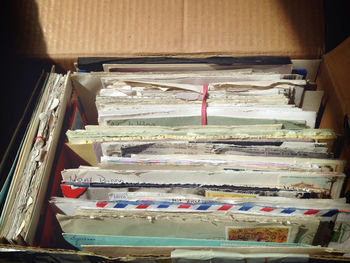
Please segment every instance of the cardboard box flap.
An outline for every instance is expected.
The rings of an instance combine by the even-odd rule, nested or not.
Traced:
[[[323,24],[323,13],[322,2],[315,0],[310,1],[292,0],[283,1],[279,0],[268,0],[264,1],[252,0],[222,0],[218,1],[206,0],[146,0],[142,1],[130,0],[80,0],[72,1],[68,0],[54,1],[36,0],[38,1],[27,1],[21,5],[22,11],[17,13],[22,27],[21,35],[18,40],[18,52],[27,57],[44,58],[51,58],[55,60],[75,59],[78,57],[105,56],[158,55],[203,55],[207,56],[220,55],[240,56],[249,55],[283,55],[295,58],[318,58],[324,53]]]
[[[350,37],[349,37],[337,47],[333,50],[325,55],[323,60],[324,65],[326,68],[331,82],[333,87],[332,92],[334,92],[337,97],[341,107],[344,115],[346,114],[350,117],[350,98],[349,85],[350,77],[349,79],[350,57]],[[343,117],[342,115],[338,117]]]

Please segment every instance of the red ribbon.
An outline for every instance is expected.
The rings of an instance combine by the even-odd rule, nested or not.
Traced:
[[[207,104],[206,100],[208,88],[208,85],[203,85],[203,96],[202,100],[201,117],[201,125],[207,125]]]

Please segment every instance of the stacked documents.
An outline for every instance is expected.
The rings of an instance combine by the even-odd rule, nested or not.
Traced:
[[[50,176],[59,136],[65,112],[66,99],[69,92],[66,88],[68,75],[60,75],[52,72],[48,74],[34,111],[15,161],[9,174],[7,179],[12,179],[8,192],[5,204],[1,216],[1,226],[0,235],[2,240],[10,243],[29,244],[33,241],[41,212],[41,208],[46,194],[46,190]]]
[[[312,111],[305,111],[298,107],[301,103],[302,94],[307,82],[301,79],[299,75],[289,75],[258,73],[243,71],[215,71],[213,72],[202,72],[198,74],[158,74],[151,76],[141,76],[128,79],[124,77],[114,78],[107,77],[102,79],[103,87],[96,98],[96,103],[99,115],[99,124],[104,125],[138,125],[171,126],[199,125],[204,123],[210,125],[232,125],[267,124],[281,123],[290,128],[309,127],[314,128],[315,124],[316,113]]]
[[[65,240],[77,248],[115,257],[136,256],[163,256],[202,250],[210,250],[218,256],[224,253],[269,253],[272,259],[276,253],[286,253],[291,256],[336,253],[344,254],[344,251],[327,248],[338,218],[345,218],[350,208],[340,196],[344,181],[344,161],[333,158],[332,148],[336,135],[332,129],[316,129],[317,110],[304,110],[303,105],[306,90],[310,90],[309,83],[296,74],[270,73],[245,69],[190,72],[162,72],[103,74],[98,77],[101,82],[96,98],[99,125],[87,125],[83,130],[68,130],[66,134],[70,147],[77,149],[82,145],[89,145],[98,165],[63,169],[61,183],[62,197],[54,197],[49,201],[55,209]]]

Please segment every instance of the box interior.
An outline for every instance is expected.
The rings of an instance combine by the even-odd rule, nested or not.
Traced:
[[[71,75],[71,79],[72,89],[76,91],[83,105],[88,125],[94,125],[98,124],[97,119],[97,110],[95,104],[95,97],[97,93],[102,87],[101,76],[106,76],[106,73],[76,73]],[[66,168],[75,168],[81,165],[91,165],[90,159],[95,157],[92,155],[77,155],[73,148],[69,147],[62,141],[61,147],[57,150],[61,151],[58,158],[57,166],[55,170],[52,186],[49,190],[48,198],[51,196],[61,196],[60,189],[61,174],[59,173]],[[52,248],[63,247],[63,248],[67,245],[62,239],[60,230],[55,218],[54,211],[52,211],[51,207],[48,206],[45,220],[41,223],[43,226],[42,232],[39,233],[37,237],[39,243],[41,247],[48,247]],[[320,60],[293,60],[293,67],[302,68],[306,68],[310,73],[307,78],[311,81],[315,81],[320,63]],[[92,153],[91,149],[80,150],[79,152]],[[93,147],[90,145],[79,145],[79,147]],[[58,237],[52,240],[52,236]],[[51,234],[56,233],[55,236]],[[65,129],[61,132],[64,133]]]

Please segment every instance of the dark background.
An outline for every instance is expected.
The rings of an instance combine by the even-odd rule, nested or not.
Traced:
[[[25,37],[17,38],[25,34],[22,24],[20,22],[22,1],[8,0],[2,2],[3,15],[1,17],[1,33],[2,37],[1,44],[1,55],[2,53],[1,70],[0,117],[1,136],[0,139],[0,160],[2,158],[14,132],[32,92],[34,86],[44,68],[47,72],[50,68],[50,63],[46,62],[25,59],[18,56],[17,53],[18,45],[26,46]],[[325,32],[325,40],[326,52],[330,51],[350,35],[350,18],[348,4],[349,1],[323,0],[324,10],[325,24],[324,28]],[[19,145],[20,139],[19,137],[13,145]],[[22,43],[18,43],[17,39],[22,39]],[[16,147],[13,148],[14,154],[17,150]]]

